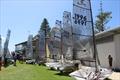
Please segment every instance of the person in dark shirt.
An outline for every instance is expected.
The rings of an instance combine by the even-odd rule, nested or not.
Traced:
[[[15,52],[12,52],[13,60],[14,60],[14,64],[12,65],[16,66],[16,56]]]
[[[109,65],[110,69],[112,69],[112,65],[113,59],[111,55],[108,56]]]

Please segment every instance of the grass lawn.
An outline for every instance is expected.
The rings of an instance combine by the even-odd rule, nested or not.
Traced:
[[[0,80],[72,80],[71,77],[62,75],[59,75],[59,72],[50,70],[45,67],[46,66],[31,65],[21,64],[17,64],[17,66],[16,67],[12,66],[12,65],[6,68],[2,68],[2,71],[0,71]]]

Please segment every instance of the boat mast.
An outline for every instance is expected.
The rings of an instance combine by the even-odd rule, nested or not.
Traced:
[[[62,34],[63,31],[62,26],[62,22],[60,20],[60,28],[61,36],[60,40],[61,38],[60,42],[61,40],[60,46],[61,50],[60,48],[61,52],[61,62],[63,63],[64,58],[63,53],[63,32]]]
[[[97,62],[98,61],[97,57],[98,59],[97,54],[98,56],[97,51],[96,44],[95,35],[94,28],[93,19],[91,6],[91,1],[89,0],[90,7],[91,19],[92,23],[92,27],[93,39],[93,43],[94,53],[93,58],[94,56],[95,62],[96,72],[98,71]],[[98,64],[100,64],[99,61]]]

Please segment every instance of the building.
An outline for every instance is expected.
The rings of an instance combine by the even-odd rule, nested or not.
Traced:
[[[113,68],[119,68],[120,70],[120,25],[119,27],[105,31],[101,32],[97,34],[96,33],[96,38],[97,48],[98,54],[100,61],[102,67],[104,67],[108,68],[109,66],[108,59],[108,55],[111,55],[113,58]]]
[[[45,49],[44,39],[45,39],[41,34],[40,37],[38,33],[37,35],[36,35],[32,38],[32,42],[33,54],[32,55],[33,59],[37,59],[37,58],[41,59],[45,59],[46,58]],[[22,42],[15,45],[15,52],[18,54],[20,54],[27,58],[28,56],[28,48],[27,50],[28,44],[27,46],[27,41],[23,42]],[[46,39],[46,41],[49,47],[51,47],[49,45],[49,41],[50,43],[49,39]],[[50,48],[50,49],[51,49],[52,48]]]

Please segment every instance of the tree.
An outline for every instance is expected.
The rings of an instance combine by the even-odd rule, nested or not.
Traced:
[[[111,14],[113,13],[109,12],[102,12],[97,15],[97,19],[95,23],[95,28],[96,32],[100,32],[106,30],[107,28],[106,24],[109,22],[112,17]]]
[[[44,17],[42,24],[41,22],[40,30],[47,32],[46,33],[46,35],[49,35],[51,28],[49,26],[48,20],[45,18]]]

